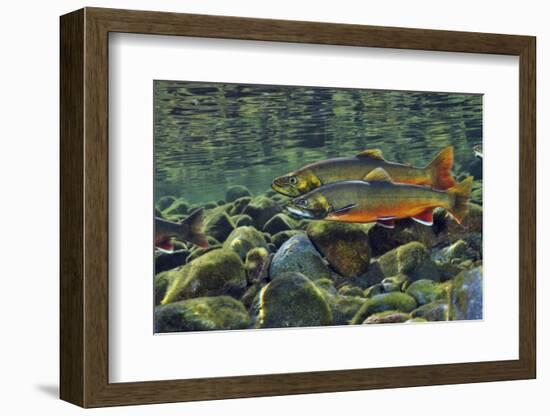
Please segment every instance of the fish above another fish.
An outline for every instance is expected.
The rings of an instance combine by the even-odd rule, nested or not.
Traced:
[[[364,180],[369,173],[378,168],[382,168],[392,177],[395,182],[429,186],[435,189],[445,190],[455,185],[455,181],[452,175],[451,170],[453,165],[454,153],[453,147],[449,146],[441,151],[427,166],[422,168],[386,161],[382,155],[381,151],[377,149],[366,150],[354,157],[344,157],[324,160],[307,165],[295,171],[279,177],[273,181],[272,188],[277,192],[287,196],[294,197],[307,193],[318,187],[332,183],[343,181],[358,180]]]
[[[470,196],[473,177],[468,177],[458,184],[444,191],[431,189],[425,186],[397,183],[393,182],[391,176],[383,168],[376,168],[362,181],[343,181],[322,186],[306,194],[292,200],[286,207],[290,213],[302,218],[359,223],[376,222],[382,226],[393,229],[395,219],[410,218],[425,225],[433,225],[433,209],[437,207],[445,208],[459,224],[468,212],[468,201]]]
[[[178,222],[173,222],[155,216],[155,247],[166,252],[172,252],[174,249],[173,240],[188,241],[200,247],[207,248],[208,246],[207,238],[203,232],[204,208],[199,208],[191,213],[188,217]]]

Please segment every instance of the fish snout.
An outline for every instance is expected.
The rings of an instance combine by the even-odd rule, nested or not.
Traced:
[[[275,178],[272,182],[271,187],[276,192],[286,196],[293,197],[299,196],[300,194],[295,188],[288,183],[287,177],[279,177]]]

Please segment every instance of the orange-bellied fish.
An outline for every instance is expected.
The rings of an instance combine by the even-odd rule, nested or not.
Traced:
[[[343,181],[322,186],[306,194],[292,200],[286,207],[289,212],[300,217],[314,219],[320,219],[344,222],[356,222],[360,223],[377,222],[381,225],[389,228],[393,228],[395,220],[409,217],[425,225],[433,225],[433,208],[440,207],[446,209],[459,224],[468,212],[468,201],[470,196],[473,177],[468,177],[458,184],[444,191],[432,189],[424,186],[398,183],[393,182],[389,174],[383,168],[377,168],[367,175],[364,181]]]
[[[377,149],[366,150],[355,156],[329,159],[307,165],[295,171],[276,178],[272,183],[272,188],[277,192],[287,196],[294,197],[307,193],[318,187],[339,181],[362,180],[372,171],[377,168],[382,168],[388,172],[395,182],[422,185],[426,185],[435,189],[445,190],[456,184],[451,172],[454,155],[453,147],[449,146],[441,151],[426,167],[422,168],[386,161],[383,157],[381,151]]]
[[[188,217],[178,222],[173,222],[155,216],[155,247],[161,250],[169,252],[174,251],[173,241],[176,239],[190,242],[200,247],[208,248],[208,243],[206,237],[202,232],[204,215],[204,208],[199,208],[191,213]]]

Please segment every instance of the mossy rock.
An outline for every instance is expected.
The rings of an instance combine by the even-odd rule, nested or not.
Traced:
[[[337,291],[334,285],[334,283],[332,279],[328,278],[323,278],[314,281],[315,285],[319,288],[323,290],[324,293],[328,296],[336,296],[338,292]]]
[[[154,281],[154,291],[155,305],[160,305],[162,300],[166,296],[166,292],[173,282],[180,274],[183,266],[178,267],[180,268],[172,269],[155,274]]]
[[[155,217],[160,218],[162,218],[162,214],[161,210],[157,207],[154,208],[154,213]]]
[[[314,280],[331,277],[331,273],[321,256],[312,244],[308,237],[304,234],[297,234],[286,241],[275,254],[271,262],[270,271],[270,275],[271,279],[277,279],[279,276],[289,272],[298,272],[303,274],[312,280]]]
[[[263,231],[264,231],[272,235],[279,233],[279,232],[291,230],[297,227],[297,222],[285,214],[280,213],[275,215],[264,224]]]
[[[269,253],[267,249],[262,247],[257,247],[252,249],[247,253],[245,263],[245,267],[247,278],[248,283],[251,284],[255,283],[263,279],[267,278],[269,271],[270,258]]]
[[[406,275],[412,281],[422,279],[429,279],[437,281],[442,280],[444,277],[442,272],[435,263],[431,260],[430,255],[426,247],[419,242],[411,242],[390,251],[381,256],[376,263],[384,277],[388,277],[396,275]]]
[[[221,199],[216,202],[218,206],[222,206],[226,204],[227,202],[225,200]]]
[[[158,273],[175,268],[176,268],[185,264],[186,260],[190,253],[188,250],[179,250],[169,253],[159,251],[155,252],[155,273]]]
[[[234,294],[236,289],[240,289],[244,292],[247,282],[243,263],[237,254],[231,250],[225,249],[215,249],[204,254],[186,265],[180,269],[168,288],[164,297],[161,301],[162,305],[184,299],[206,296],[216,296],[229,293]]]
[[[307,234],[310,239],[317,248],[324,256],[337,273],[345,277],[353,277],[366,272],[368,268],[370,260],[370,249],[368,239],[364,225],[323,221],[316,221],[309,224],[307,230]]]
[[[404,323],[410,319],[410,314],[394,310],[387,310],[387,311],[375,313],[369,316],[362,324],[375,324],[398,323]]]
[[[174,217],[178,217],[178,218],[191,212],[189,204],[185,201],[181,199],[175,199],[169,207],[165,208],[162,212],[163,217],[167,218]]]
[[[338,294],[342,296],[364,297],[363,291],[364,290],[359,287],[347,284],[342,286],[338,289]]]
[[[286,273],[264,287],[260,293],[259,312],[254,325],[259,328],[309,327],[329,325],[333,322],[331,310],[322,292],[314,283],[301,273]]]
[[[231,186],[226,190],[225,199],[228,202],[232,202],[240,198],[244,197],[248,197],[251,195],[249,190],[245,187],[240,185],[234,185],[236,186]]]
[[[288,230],[286,231],[282,231],[273,235],[271,239],[273,244],[278,248],[282,246],[288,239],[295,235],[299,234],[303,234],[303,231],[295,230]]]
[[[450,307],[449,316],[451,320],[477,320],[483,318],[483,292],[482,271],[481,267],[469,270],[466,270],[462,272],[452,280],[452,284],[450,292]]]
[[[229,211],[230,215],[237,215],[241,214],[245,207],[251,202],[252,198],[250,197],[242,197],[234,201]]]
[[[418,305],[422,305],[430,303],[437,300],[446,298],[448,291],[446,286],[428,279],[421,279],[411,283],[406,289],[406,293],[412,296],[417,301]]]
[[[252,249],[258,247],[267,248],[267,243],[262,233],[251,226],[242,226],[234,229],[224,242],[223,247],[235,251],[243,261],[246,257],[246,254]]]
[[[215,201],[212,201],[205,203],[203,206],[205,210],[210,210],[218,207],[219,206],[217,202]]]
[[[483,201],[482,182],[483,181],[474,181],[472,187],[471,195],[470,198],[472,202],[477,204],[481,206]]]
[[[381,285],[382,285],[385,293],[397,291],[401,291],[403,287],[408,281],[408,277],[405,275],[396,275],[398,276],[393,276],[385,278],[381,281]]]
[[[162,211],[168,208],[169,206],[173,204],[176,199],[176,197],[172,196],[163,196],[157,201],[156,206],[161,211]]]
[[[448,304],[446,300],[440,300],[425,304],[416,309],[411,312],[411,318],[423,318],[429,321],[445,321],[449,320],[449,308]]]
[[[261,230],[267,222],[274,216],[281,211],[280,206],[275,202],[269,198],[261,196],[255,198],[243,209],[242,213],[250,216],[254,221],[256,228]]]
[[[185,300],[160,306],[155,309],[155,333],[219,330],[246,329],[249,324],[249,317],[245,308],[242,303],[228,296],[219,296],[215,297],[204,297]]]
[[[435,260],[441,262],[452,262],[456,263],[456,260],[460,260],[460,262],[464,260],[476,260],[480,258],[480,253],[475,249],[471,247],[465,240],[459,239],[453,243],[434,252],[431,257]]]
[[[367,298],[371,298],[377,295],[379,295],[385,293],[385,289],[383,284],[381,283],[377,283],[363,290],[363,297]]]
[[[404,323],[422,323],[429,322],[424,318],[417,317],[409,319]]]
[[[365,300],[362,306],[353,318],[352,324],[361,324],[370,316],[375,313],[393,310],[408,313],[416,308],[417,304],[413,297],[407,294],[399,292],[393,292],[389,293],[385,293],[373,296],[372,298]]]
[[[266,284],[266,282],[260,281],[258,282],[253,284],[247,288],[245,292],[242,296],[240,300],[247,309],[249,309],[255,300],[257,300],[258,295],[260,291]]]
[[[468,205],[469,209],[467,214],[459,225],[450,214],[447,214],[447,228],[446,230],[449,241],[453,242],[464,238],[473,233],[480,234],[482,233],[483,223],[483,209],[480,205],[470,202]]]
[[[235,229],[235,225],[229,216],[226,212],[222,211],[223,212],[218,212],[213,215],[209,215],[207,218],[204,229],[205,234],[214,237],[218,241],[223,242],[231,233]]]
[[[231,217],[232,220],[236,227],[247,226],[253,226],[254,222],[250,216],[241,214],[239,215],[235,215]]]
[[[197,247],[193,249],[186,259],[186,263],[190,263],[205,254],[211,251],[222,248],[222,247],[218,242],[214,243],[210,241],[209,242],[209,246],[205,248]]]

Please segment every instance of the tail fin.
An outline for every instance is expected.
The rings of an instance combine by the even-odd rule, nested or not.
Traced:
[[[188,226],[187,233],[185,239],[194,244],[200,247],[208,248],[208,243],[206,235],[203,232],[204,212],[204,208],[198,208],[190,214],[190,215],[180,222],[181,225],[185,224]]]
[[[448,195],[453,196],[451,206],[448,210],[455,220],[460,224],[468,212],[468,203],[470,196],[472,186],[473,178],[471,175],[461,182],[453,187],[447,190]]]
[[[451,171],[453,164],[454,154],[454,150],[452,146],[449,146],[441,151],[425,168],[432,180],[432,188],[440,190],[446,190],[456,185],[456,183],[452,175]]]

